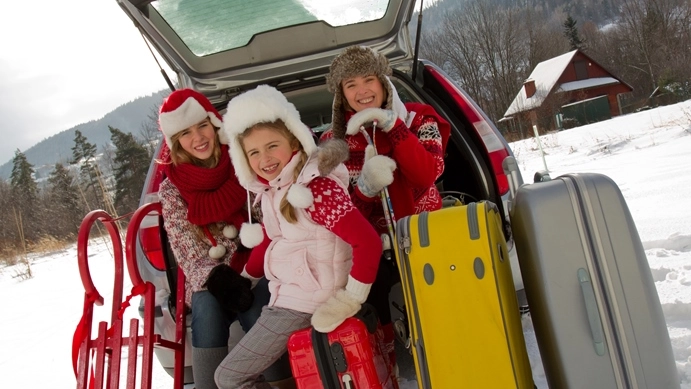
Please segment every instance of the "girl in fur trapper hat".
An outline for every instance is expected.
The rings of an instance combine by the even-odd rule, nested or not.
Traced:
[[[251,290],[251,283],[239,275],[249,257],[249,250],[240,246],[238,230],[247,218],[245,189],[237,181],[229,156],[227,142],[219,131],[222,125],[222,116],[204,95],[191,89],[180,89],[171,93],[162,103],[159,114],[159,127],[165,138],[166,149],[162,158],[166,178],[161,182],[158,194],[162,207],[162,214],[172,251],[186,278],[185,301],[191,309],[192,349],[192,363],[195,385],[199,389],[216,389],[213,373],[228,353],[229,325],[238,318],[247,332],[270,299],[266,281]],[[272,380],[280,380],[290,376],[289,366],[277,364],[265,373]]]
[[[400,217],[441,208],[441,197],[434,184],[444,169],[444,149],[450,133],[450,126],[431,106],[418,103],[402,103],[389,77],[392,73],[387,58],[367,47],[353,46],[347,48],[333,60],[326,80],[328,90],[334,94],[332,127],[322,135],[322,140],[334,138],[346,139],[351,157],[345,162],[350,174],[353,201],[381,235],[386,233],[387,225],[379,193],[387,185],[395,217]],[[398,274],[391,261],[382,264],[368,301],[377,308],[385,333],[387,348],[391,360],[396,361],[393,349],[394,332],[392,328],[388,297],[390,286]]]
[[[316,330],[323,332],[332,331],[347,318],[357,313],[368,294],[377,272],[381,242],[377,234],[351,202],[348,192],[348,172],[342,163],[324,177],[318,171],[317,149],[311,130],[301,122],[298,111],[280,92],[270,86],[262,85],[230,100],[225,116],[224,131],[230,142],[230,154],[240,183],[256,194],[256,200],[261,202],[263,225],[245,223],[239,233],[244,244],[251,245],[257,244],[242,274],[252,280],[264,276],[269,280],[270,302],[250,332],[244,336],[216,371],[216,383],[221,388],[264,388],[260,374],[263,369],[286,352],[288,337],[295,331],[313,325]]]

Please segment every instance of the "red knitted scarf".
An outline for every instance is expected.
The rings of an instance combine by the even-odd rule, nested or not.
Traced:
[[[190,163],[186,163],[178,165],[168,164],[166,168],[166,175],[178,189],[188,206],[187,218],[193,224],[203,226],[215,222],[225,221],[234,225],[239,229],[242,223],[247,218],[243,209],[246,202],[246,190],[238,183],[229,155],[227,145],[221,145],[221,156],[218,165],[213,168],[208,168],[196,166]]]

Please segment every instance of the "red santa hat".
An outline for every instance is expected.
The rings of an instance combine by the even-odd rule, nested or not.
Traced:
[[[222,116],[204,95],[192,89],[181,89],[173,92],[166,98],[161,106],[159,114],[159,128],[163,134],[168,147],[172,149],[172,136],[200,122],[208,117],[213,125],[218,128],[222,128]],[[226,138],[219,132],[221,143],[227,144]]]

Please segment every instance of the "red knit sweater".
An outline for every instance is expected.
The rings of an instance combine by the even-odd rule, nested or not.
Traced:
[[[409,112],[415,112],[415,116],[409,127],[399,119],[391,130],[387,133],[377,130],[372,138],[372,128],[366,129],[376,145],[378,154],[388,156],[395,160],[397,167],[394,173],[394,181],[388,188],[389,193],[396,218],[442,208],[441,197],[434,184],[444,170],[444,149],[450,134],[450,126],[446,121],[439,117],[431,106],[415,103],[406,103],[406,107]],[[349,172],[351,184],[351,197],[355,205],[377,230],[380,234],[386,231],[386,223],[381,202],[379,197],[369,198],[360,193],[356,184],[364,163],[364,154],[368,142],[363,134],[346,135],[350,153],[349,159],[345,163]],[[333,133],[329,129],[321,137],[322,141],[333,137]],[[346,115],[346,119],[350,119],[351,113]]]

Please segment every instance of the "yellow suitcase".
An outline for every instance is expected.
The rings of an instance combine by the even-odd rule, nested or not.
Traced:
[[[454,206],[403,218],[396,223],[397,259],[405,300],[418,385],[423,389],[468,388],[534,388],[532,373],[523,335],[517,299],[515,293],[506,244],[497,207],[491,202],[482,202]]]

